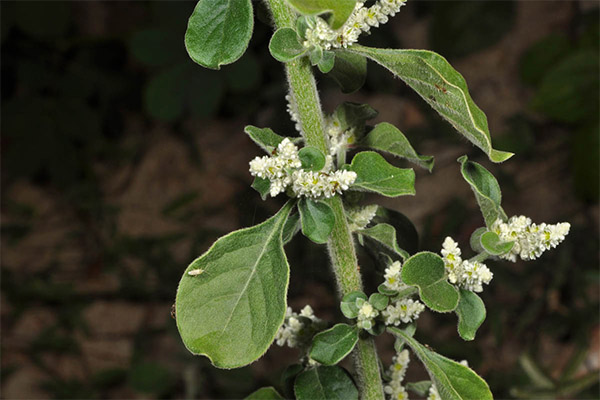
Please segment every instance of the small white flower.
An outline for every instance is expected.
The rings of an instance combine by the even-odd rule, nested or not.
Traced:
[[[362,299],[357,299],[357,304],[359,308],[357,319],[357,326],[362,329],[371,329],[373,326],[373,319],[379,315],[379,313],[369,302]]]
[[[360,229],[364,229],[371,221],[375,216],[378,209],[378,205],[367,205],[369,206],[350,208],[347,212],[347,216],[349,220],[349,224],[350,230],[355,231]]]
[[[442,400],[436,387],[435,384],[432,384],[429,390],[429,394],[427,398],[427,400]]]
[[[419,318],[420,313],[424,311],[425,307],[421,302],[410,299],[402,299],[395,303],[388,305],[384,311],[382,311],[382,315],[385,319],[386,325],[393,325],[397,326],[401,323],[409,323]]]
[[[461,288],[475,292],[479,292],[483,291],[483,284],[488,284],[494,276],[486,265],[477,261],[462,260],[461,255],[461,251],[456,242],[451,237],[446,237],[443,243],[441,252],[449,282]]]
[[[401,281],[401,264],[399,261],[395,261],[385,269],[384,281],[384,285],[391,290],[395,290],[399,291],[409,287]]]
[[[384,392],[388,395],[390,399],[404,400],[408,400],[408,395],[402,383],[410,360],[408,350],[405,349],[394,356],[392,365],[389,368],[389,373],[392,379],[384,387]]]
[[[312,308],[307,305],[302,310],[300,315],[292,311],[291,307],[287,307],[286,316],[284,322],[277,332],[275,338],[277,345],[282,346],[286,345],[290,347],[306,346],[314,334],[322,325],[322,321],[314,315]],[[299,317],[301,316],[309,318],[311,322],[307,324],[306,319],[304,323]]]

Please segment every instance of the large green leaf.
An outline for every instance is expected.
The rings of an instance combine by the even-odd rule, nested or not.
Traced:
[[[402,257],[403,259],[407,259],[409,255],[406,251],[400,248],[397,241],[397,237],[395,228],[393,226],[386,223],[381,223],[369,228],[362,229],[357,231],[357,233],[368,237],[380,243],[386,247]]]
[[[493,162],[501,162],[511,157],[512,153],[500,151],[493,149],[486,117],[482,110],[476,105],[470,96],[465,79],[443,57],[436,53],[424,50],[403,50],[370,48],[358,45],[353,45],[347,50],[367,57],[380,64],[402,80],[413,89],[433,108],[471,142],[483,150]]]
[[[492,400],[493,396],[486,382],[473,371],[469,368],[432,351],[418,342],[402,330],[392,327],[388,330],[404,340],[425,366],[442,399],[447,400]]]
[[[302,229],[303,234],[315,243],[322,244],[327,242],[335,223],[335,214],[329,205],[324,202],[305,198],[302,198],[297,206],[301,217]]]
[[[306,15],[317,15],[330,12],[332,16],[330,24],[333,29],[338,29],[344,24],[354,9],[356,0],[288,0],[289,3],[300,12]]]
[[[258,359],[267,349],[272,342],[278,329],[284,320],[286,309],[286,297],[289,278],[289,267],[282,247],[282,232],[293,203],[289,201],[276,215],[256,226],[235,231],[217,240],[207,252],[189,265],[180,282],[176,298],[176,320],[179,331],[185,345],[192,353],[207,356],[215,366],[222,368],[233,368],[246,365]],[[204,272],[196,276],[191,276],[187,272],[200,268]]]
[[[195,62],[205,67],[219,70],[221,65],[230,64],[234,62],[242,56],[248,46],[252,33],[254,21],[252,4],[251,0],[199,0],[189,20],[185,38],[185,44],[189,55]]]
[[[501,207],[501,193],[499,185],[495,177],[489,171],[479,164],[475,162],[469,161],[467,156],[461,156],[458,160],[461,165],[461,172],[464,178],[470,185],[474,193],[484,218],[486,224],[489,228],[499,218],[506,219],[506,216]]]
[[[294,391],[297,400],[351,400],[358,399],[358,391],[348,374],[341,368],[337,366],[321,366],[307,370],[297,376],[294,386]]]
[[[430,171],[432,170],[434,163],[433,157],[418,155],[404,134],[397,128],[391,124],[384,122],[376,125],[361,142],[361,145],[377,150],[386,152],[396,156],[404,158]]]
[[[303,55],[307,50],[303,45],[295,30],[288,28],[280,28],[275,32],[270,41],[269,46],[269,50],[272,56],[277,60],[281,62],[289,62]]]
[[[353,349],[359,339],[358,330],[355,326],[351,326],[346,324],[338,324],[333,327],[318,334],[313,338],[313,342],[309,354],[311,358],[325,365],[335,365],[346,357]]]
[[[458,332],[463,339],[469,341],[474,339],[477,330],[486,318],[486,312],[485,305],[478,295],[468,290],[460,289],[460,301],[455,311],[459,319],[458,328]]]
[[[357,188],[378,193],[388,197],[394,197],[404,195],[415,195],[414,183],[415,175],[413,169],[401,169],[389,164],[379,153],[368,151],[366,152],[361,152],[355,155],[349,168],[349,170],[356,172],[357,176],[352,188]]]
[[[342,92],[347,94],[352,93],[360,89],[364,84],[366,80],[367,68],[367,61],[365,57],[360,55],[341,50],[337,50],[335,53],[335,57],[333,69],[328,74],[340,87]]]
[[[446,312],[453,311],[457,307],[459,300],[459,291],[447,281],[444,263],[440,256],[431,252],[420,252],[408,259],[403,266],[401,273],[402,281],[409,285],[418,287],[421,300],[431,309],[438,312]]]

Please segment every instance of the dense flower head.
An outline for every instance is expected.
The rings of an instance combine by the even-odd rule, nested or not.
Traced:
[[[350,207],[347,211],[347,215],[349,222],[349,227],[352,232],[357,230],[364,229],[371,221],[375,217],[378,207],[377,205],[370,205],[363,207]]]
[[[385,319],[386,325],[393,325],[397,326],[401,323],[409,323],[419,318],[420,313],[424,311],[425,307],[420,301],[411,299],[402,299],[387,306],[385,310],[382,311],[382,315]]]
[[[463,260],[461,257],[461,251],[457,243],[451,237],[446,237],[443,243],[441,252],[449,282],[461,288],[475,292],[483,292],[483,284],[489,284],[493,277],[493,274],[486,265],[478,261]]]
[[[362,329],[366,329],[367,330],[372,328],[374,324],[374,319],[379,315],[379,311],[372,306],[367,300],[362,299],[358,298],[356,302],[358,307],[357,326]]]
[[[325,167],[320,171],[306,171],[301,168],[302,164],[299,158],[297,146],[286,137],[278,146],[273,155],[257,157],[250,161],[250,172],[252,176],[270,180],[269,195],[274,197],[290,188],[292,195],[296,197],[303,196],[313,198],[329,198],[346,190],[353,184],[357,176],[355,172],[344,170],[332,171],[333,165],[331,156],[327,156]]]
[[[322,18],[318,17],[314,20],[314,25],[309,27],[305,34],[304,46],[308,48],[317,46],[327,50],[334,48],[345,48],[356,42],[361,34],[368,31],[373,27],[377,27],[388,22],[389,18],[394,16],[406,2],[406,0],[381,0],[370,7],[366,8],[363,1],[358,1],[353,12],[343,26],[337,30],[333,30]]]
[[[395,261],[385,269],[384,284],[388,289],[393,290],[399,291],[408,288],[408,285],[402,282],[401,275],[401,264],[399,261]]]
[[[334,157],[341,153],[346,152],[349,146],[353,145],[356,141],[355,130],[353,127],[345,130],[342,127],[338,119],[334,116],[327,116],[325,122],[326,130],[329,148],[329,154]]]
[[[523,216],[513,216],[506,223],[499,219],[492,225],[492,230],[498,234],[501,240],[507,242],[514,241],[514,245],[510,252],[499,257],[515,262],[518,256],[523,260],[533,260],[539,257],[545,251],[553,248],[563,241],[570,230],[570,224],[565,222],[556,224],[548,224],[544,223],[538,224],[532,223],[530,218]]]
[[[275,339],[277,345],[282,346],[286,345],[293,348],[307,345],[310,341],[312,337],[323,325],[323,321],[316,317],[310,305],[307,305],[301,310],[300,314],[293,312],[292,307],[287,308],[286,316],[284,322],[276,334]]]
[[[408,394],[402,384],[410,361],[408,350],[404,349],[394,356],[393,361],[388,370],[391,380],[384,387],[384,391],[390,399],[397,400],[408,400]]]

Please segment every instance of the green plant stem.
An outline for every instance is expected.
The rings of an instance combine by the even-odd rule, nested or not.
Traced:
[[[296,105],[300,123],[307,145],[316,147],[327,155],[327,149],[322,110],[314,76],[309,62],[306,56],[286,64],[286,72],[291,95]],[[342,201],[338,195],[328,201],[336,216],[336,222],[328,246],[338,286],[342,296],[353,291],[362,290],[362,282],[353,241],[347,222]],[[373,338],[360,339],[354,351],[357,374],[361,399],[368,400],[383,399],[384,397],[378,358]],[[286,27],[294,27],[296,15],[284,0],[266,0],[267,6],[271,9],[277,28]]]

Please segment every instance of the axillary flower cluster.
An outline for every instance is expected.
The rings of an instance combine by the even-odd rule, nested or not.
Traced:
[[[298,313],[293,312],[291,307],[287,307],[285,321],[276,334],[275,339],[277,345],[282,346],[286,345],[292,348],[297,347],[302,347],[307,345],[315,334],[324,327],[324,322],[315,316],[312,307],[307,305]]]
[[[357,2],[353,12],[345,23],[341,28],[334,30],[328,25],[326,21],[318,17],[312,20],[312,25],[306,30],[305,35],[306,39],[303,44],[306,48],[317,47],[327,50],[334,48],[347,47],[356,42],[361,34],[367,32],[373,27],[377,27],[388,22],[389,18],[394,16],[406,2],[406,0],[381,0],[369,8],[364,6],[364,1]]]
[[[478,261],[463,260],[461,257],[461,250],[456,242],[451,237],[446,237],[442,245],[441,255],[442,254],[449,282],[461,288],[476,292],[483,292],[483,284],[489,284],[494,275],[486,265]]]

